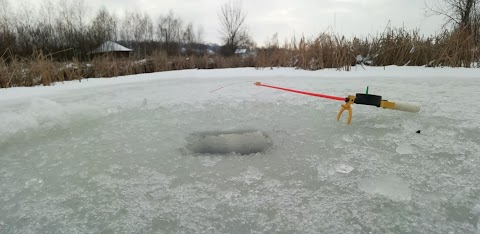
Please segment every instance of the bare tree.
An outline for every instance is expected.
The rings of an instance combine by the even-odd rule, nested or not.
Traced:
[[[178,45],[181,39],[181,30],[183,22],[181,18],[175,16],[175,15],[171,9],[167,16],[163,16],[159,17],[158,21],[157,30],[157,35],[160,40],[164,45],[165,49],[168,54],[174,54],[178,52]]]
[[[12,49],[15,43],[15,36],[13,32],[13,30],[11,26],[12,19],[10,15],[11,13],[10,5],[8,0],[0,0],[0,58],[4,57],[8,57],[7,53],[6,53],[8,49]]]
[[[220,31],[224,45],[222,51],[224,55],[229,56],[234,54],[235,50],[247,42],[249,38],[245,24],[247,14],[243,9],[241,0],[229,0],[223,4],[218,15],[220,22]]]
[[[61,1],[58,1],[59,13],[58,11],[59,16],[56,20],[56,30],[59,35],[60,42],[63,43],[60,45],[66,49],[73,49],[73,57],[80,57],[85,56],[92,46],[86,34],[88,33],[88,28],[86,22],[86,16],[88,12],[88,6],[86,5],[84,0],[65,0]]]
[[[85,29],[86,21],[85,23],[86,16],[88,12],[88,7],[84,0],[58,0],[59,12],[60,17],[58,20],[64,22],[57,22],[62,24],[72,30],[76,32],[80,32]]]
[[[182,32],[182,38],[181,42],[183,47],[185,50],[184,52],[190,55],[194,54],[199,55],[204,55],[207,51],[207,49],[206,45],[202,44],[203,40],[203,29],[200,25],[196,31],[193,24],[189,23],[185,27]]]
[[[8,0],[0,0],[0,30],[5,31],[7,31],[10,27],[11,15],[10,17],[11,12],[10,5]]]
[[[106,10],[106,8],[101,8],[103,9],[100,9],[95,17],[92,22],[90,30],[93,37],[93,40],[97,43],[102,43],[108,40],[116,40],[117,30],[117,19]]]
[[[142,34],[143,32],[143,38],[142,36],[143,41],[152,41],[154,38],[154,26],[152,18],[146,13],[144,13],[144,14],[140,21],[142,26],[141,29]]]
[[[153,40],[154,33],[153,26],[153,22],[150,16],[146,13],[132,12],[126,11],[119,30],[120,32],[120,36],[121,40],[125,42],[127,46],[134,47],[138,47],[140,43],[142,43]],[[134,48],[139,50],[141,48]]]
[[[471,29],[472,24],[475,17],[476,11],[476,6],[479,0],[439,0],[432,6],[426,5],[428,12],[434,15],[439,15],[445,17],[446,21],[444,27],[452,24],[456,27],[463,29]]]
[[[271,38],[267,38],[266,42],[265,43],[265,47],[271,49],[278,49],[280,47],[279,45],[278,32],[274,34],[273,35]]]
[[[196,42],[196,36],[194,31],[193,24],[191,23],[189,23],[185,28],[182,34],[182,43],[187,44],[187,45],[192,44]]]
[[[35,13],[34,5],[33,5],[29,2],[25,0],[18,0],[17,3],[17,8],[15,16],[15,20],[17,25],[28,26],[32,26],[35,21],[36,11]]]
[[[200,43],[204,43],[204,28],[202,26],[198,26],[196,34],[197,42]]]
[[[138,42],[143,42],[149,40],[151,40],[153,36],[153,23],[150,17],[147,13],[141,14],[137,12],[137,13],[132,14],[133,30],[134,40]]]
[[[138,37],[137,23],[136,20],[138,12],[131,12],[127,10],[126,10],[123,16],[123,17],[120,28],[120,37],[122,41],[129,42],[134,41],[136,36]]]
[[[45,0],[40,3],[39,16],[39,21],[44,24],[50,25],[54,25],[54,22],[57,17],[58,19],[58,15],[56,10],[54,10],[56,4],[50,0]]]

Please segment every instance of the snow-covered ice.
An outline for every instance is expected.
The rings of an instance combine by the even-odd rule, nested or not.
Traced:
[[[258,70],[252,69],[190,70],[147,74],[110,79],[92,79],[60,83],[50,87],[0,89],[0,233],[326,233],[478,233],[480,194],[480,122],[479,69],[403,67],[387,67],[358,67],[349,72],[331,70],[305,71],[285,68]],[[255,81],[290,88],[341,96],[363,92],[368,85],[372,94],[382,95],[384,99],[421,103],[423,109],[417,114],[354,105],[352,124],[346,127],[345,115],[339,123],[334,120],[342,103],[254,86]],[[214,132],[236,133],[250,131],[240,136],[225,134],[220,138],[212,137],[205,142],[227,141],[230,148],[267,139],[261,133],[268,135],[269,146],[265,152],[248,155],[232,154],[195,154],[188,150],[189,139],[197,133]]]
[[[400,200],[411,201],[411,192],[409,188],[409,184],[401,178],[394,176],[387,175],[385,176],[380,176],[379,178],[369,179],[362,180],[359,184],[359,188],[364,191],[368,193],[375,194],[379,194],[387,197],[393,200],[402,201]]]

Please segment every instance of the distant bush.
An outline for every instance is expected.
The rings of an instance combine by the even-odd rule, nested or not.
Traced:
[[[378,37],[348,39],[331,34],[323,34],[313,39],[299,38],[298,43],[295,38],[282,46],[274,45],[257,49],[254,53],[240,56],[224,57],[220,55],[169,55],[161,50],[151,52],[143,58],[132,57],[128,58],[119,58],[106,56],[96,58],[89,62],[81,62],[75,59],[67,62],[57,62],[50,55],[46,55],[37,50],[27,59],[14,56],[0,60],[0,87],[49,85],[53,82],[58,82],[96,77],[112,77],[136,74],[187,69],[206,69],[248,67],[264,68],[279,67],[292,67],[308,70],[316,70],[330,68],[349,70],[356,65],[385,66],[389,65],[410,66],[430,66],[469,67],[479,62],[479,51],[474,39],[462,31],[446,32],[434,37],[421,37],[417,31],[408,32],[402,29],[390,29]]]
[[[27,5],[17,8],[10,7],[9,0],[0,0],[0,87],[47,85],[57,82],[95,77],[111,77],[143,73],[187,69],[206,69],[244,67],[269,68],[276,67],[292,67],[308,70],[316,70],[330,68],[349,70],[355,65],[384,66],[390,65],[409,66],[431,66],[470,67],[474,64],[479,64],[479,37],[480,25],[476,15],[471,23],[458,25],[452,30],[447,30],[435,36],[422,36],[418,30],[409,31],[402,28],[387,28],[382,34],[375,36],[348,38],[328,32],[312,37],[293,38],[280,46],[277,33],[262,48],[257,48],[243,26],[246,15],[243,11],[239,1],[231,1],[222,7],[220,20],[228,25],[233,23],[243,30],[239,35],[235,31],[224,30],[224,46],[207,45],[202,41],[203,33],[201,27],[195,28],[192,23],[185,24],[183,20],[172,11],[160,16],[155,20],[145,13],[126,11],[122,17],[118,17],[105,9],[99,9],[90,21],[87,16],[87,8],[83,1],[69,0],[41,1],[37,4]],[[128,58],[102,57],[92,57],[90,52],[106,41],[115,41],[134,50],[133,54]],[[248,49],[248,53],[237,53],[237,48]],[[459,1],[450,2],[457,6]]]

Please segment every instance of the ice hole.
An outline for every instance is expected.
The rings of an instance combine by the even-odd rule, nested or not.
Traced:
[[[266,133],[256,130],[240,130],[236,131],[225,131],[207,132],[193,133],[186,139],[187,143],[186,147],[190,152],[200,154],[214,154],[221,155],[235,153],[235,154],[246,155],[258,153],[265,153],[272,145],[272,141]]]

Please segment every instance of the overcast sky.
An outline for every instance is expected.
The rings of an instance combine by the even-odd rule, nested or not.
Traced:
[[[253,38],[258,45],[262,45],[269,37],[278,32],[280,40],[294,36],[304,35],[309,37],[334,27],[336,32],[349,37],[354,35],[359,36],[381,33],[390,20],[390,25],[399,27],[404,26],[409,29],[419,28],[423,34],[433,34],[440,29],[443,20],[438,17],[425,17],[425,0],[243,0],[243,8],[248,14],[246,23]],[[226,0],[84,0],[93,12],[103,6],[120,16],[126,10],[136,10],[149,13],[153,19],[157,19],[158,15],[165,14],[171,9],[179,16],[188,22],[192,22],[197,26],[201,25],[204,29],[204,38],[206,42],[219,43],[218,22],[217,14],[221,4]],[[429,2],[438,0],[426,0]]]

